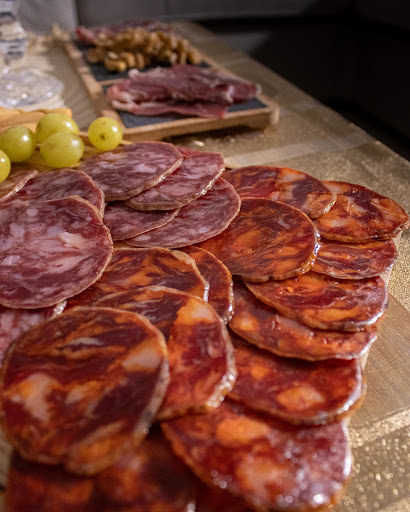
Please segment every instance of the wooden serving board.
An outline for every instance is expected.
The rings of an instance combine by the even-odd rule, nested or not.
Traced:
[[[190,134],[239,126],[260,129],[264,128],[270,124],[276,124],[279,120],[279,105],[275,102],[263,95],[243,103],[239,103],[231,106],[224,118],[212,118],[186,117],[176,114],[170,114],[158,116],[139,116],[126,112],[117,111],[112,108],[106,95],[106,91],[108,87],[122,80],[127,76],[127,72],[117,73],[107,71],[102,63],[98,64],[89,64],[85,57],[87,46],[72,39],[63,42],[67,54],[73,66],[80,76],[97,110],[103,116],[108,116],[116,119],[123,125],[124,137],[132,141],[147,140],[157,140],[172,136]],[[204,63],[227,75],[237,77],[208,56],[201,54]]]

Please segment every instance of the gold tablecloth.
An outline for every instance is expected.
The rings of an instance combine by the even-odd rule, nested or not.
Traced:
[[[260,131],[239,129],[173,138],[173,142],[209,151],[220,151],[229,166],[260,164],[283,165],[305,171],[321,179],[340,180],[362,184],[395,199],[410,213],[410,163],[360,129],[262,65],[225,45],[222,41],[197,25],[185,22],[175,24],[176,28],[201,50],[238,75],[261,84],[265,93],[280,104],[281,112],[279,124]],[[391,276],[389,309],[380,325],[378,339],[371,349],[365,372],[368,390],[364,405],[353,417],[349,426],[354,458],[354,466],[352,478],[342,502],[334,510],[338,512],[406,512],[410,510],[410,470],[409,449],[410,417],[410,383],[408,366],[410,359],[410,230],[402,235],[399,259]],[[72,108],[74,117],[83,129],[98,115],[87,93],[61,48],[56,46],[46,52],[29,55],[31,65],[55,74],[64,81],[63,103]],[[4,481],[5,473],[0,471],[0,479]],[[281,48],[272,48],[273,53]]]

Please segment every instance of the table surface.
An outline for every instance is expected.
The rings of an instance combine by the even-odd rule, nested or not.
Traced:
[[[201,50],[238,75],[261,84],[264,92],[280,104],[281,111],[279,124],[260,131],[239,128],[190,136],[173,137],[172,142],[207,151],[218,151],[222,153],[228,166],[238,166],[266,164],[291,167],[308,173],[320,179],[347,181],[367,186],[394,199],[410,213],[410,163],[359,128],[259,63],[239,52],[233,50],[212,34],[196,24],[185,22],[173,24],[179,31]],[[410,408],[410,380],[407,375],[410,358],[410,229],[402,235],[399,257],[392,274],[389,286],[390,293],[389,308],[379,327],[379,337],[371,349],[365,372],[368,387],[366,399],[362,407],[353,417],[349,427],[354,460],[353,475],[345,495],[334,512],[406,512],[410,510],[410,467],[409,458]],[[72,109],[74,117],[83,130],[98,115],[85,89],[62,49],[57,44],[46,51],[28,55],[28,64],[57,75],[64,81],[63,103]]]

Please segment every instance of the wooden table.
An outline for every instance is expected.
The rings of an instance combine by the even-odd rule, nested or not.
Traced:
[[[321,179],[349,181],[367,186],[394,199],[410,213],[410,163],[357,127],[254,60],[230,48],[206,30],[193,23],[175,23],[176,28],[196,46],[236,74],[261,84],[266,95],[273,97],[280,104],[281,114],[279,124],[260,131],[237,129],[173,138],[172,142],[208,151],[221,151],[228,165],[237,166],[261,164],[282,165],[305,171]],[[371,349],[365,373],[368,386],[367,396],[363,406],[353,417],[350,426],[351,441],[355,460],[352,480],[340,505],[333,510],[340,512],[405,512],[410,510],[410,466],[408,457],[410,425],[410,383],[408,366],[410,359],[410,229],[402,236],[399,259],[391,276],[389,309],[380,324],[378,340]],[[83,130],[97,115],[83,86],[76,75],[62,49],[56,46],[43,53],[31,55],[28,60],[32,65],[57,74],[66,84],[62,102],[73,109],[73,115]]]

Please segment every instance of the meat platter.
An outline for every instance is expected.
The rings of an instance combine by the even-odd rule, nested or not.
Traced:
[[[26,179],[21,189],[1,203],[3,252],[0,285],[2,307],[19,312],[44,314],[5,353],[1,375],[2,427],[14,447],[7,491],[8,512],[31,511],[215,511],[317,510],[337,502],[349,479],[351,459],[345,419],[362,403],[365,388],[360,361],[375,340],[378,321],[387,307],[386,277],[396,259],[395,239],[408,224],[408,216],[394,201],[357,185],[320,181],[296,170],[273,167],[249,167],[225,172],[219,156],[163,143],[145,142],[89,157],[75,170],[65,169],[37,174],[27,170],[13,173],[13,184]],[[186,179],[187,170],[202,170],[193,182]],[[46,236],[48,244],[43,243],[39,260],[37,242]],[[130,166],[141,171],[122,179]],[[24,273],[23,261],[37,272]],[[147,221],[149,229],[139,227]]]
[[[89,63],[86,57],[89,46],[84,42],[73,37],[64,43],[67,54],[76,70],[80,75],[100,115],[113,117],[120,121],[124,127],[124,133],[128,140],[158,140],[168,136],[188,134],[239,126],[261,129],[268,125],[277,123],[279,119],[279,105],[274,101],[261,94],[230,106],[223,117],[217,111],[212,118],[211,114],[205,114],[209,117],[193,117],[188,114],[184,116],[177,113],[165,113],[161,115],[155,115],[150,111],[143,115],[136,115],[131,112],[123,111],[113,107],[108,96],[110,88],[123,82],[128,73],[108,71],[102,63]],[[206,70],[211,69],[235,80],[239,79],[211,58],[195,50],[200,55],[198,68]],[[134,69],[129,75],[138,73],[138,77],[144,76],[145,70],[140,73]],[[148,69],[148,73],[152,73],[153,69]]]

